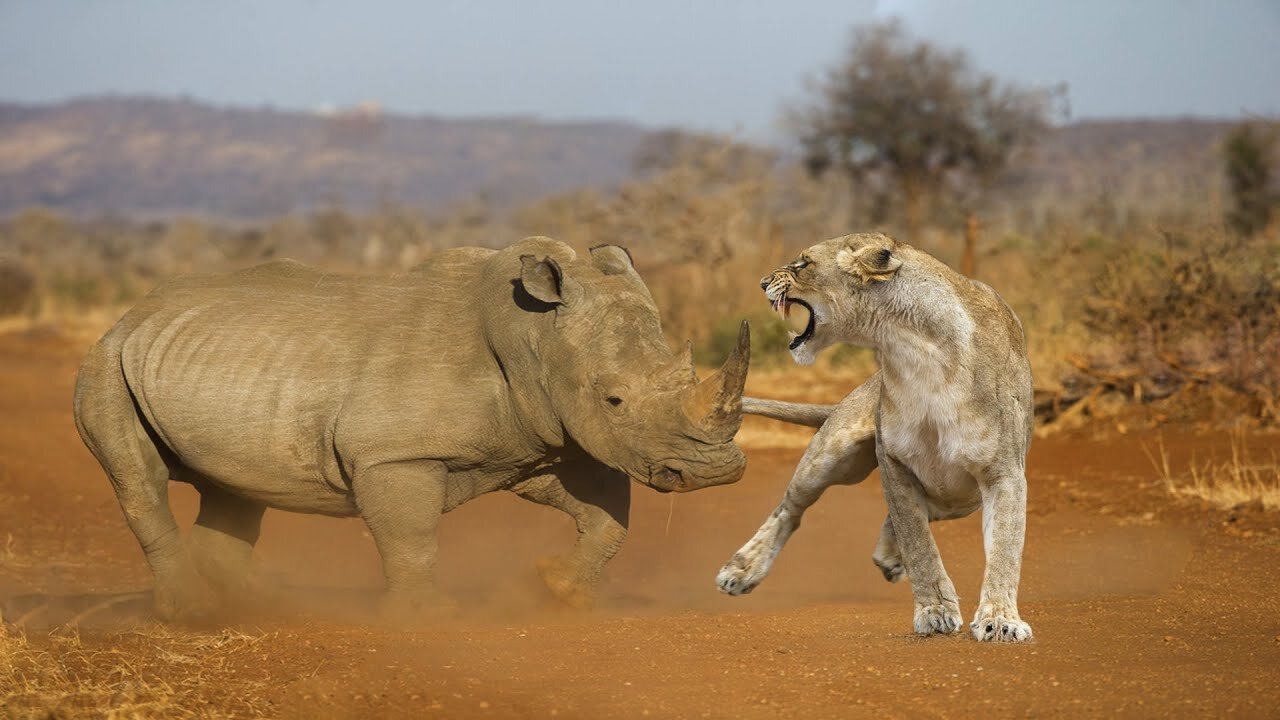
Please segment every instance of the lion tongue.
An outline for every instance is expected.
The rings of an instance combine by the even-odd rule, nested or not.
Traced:
[[[805,305],[798,303],[787,303],[783,316],[789,330],[797,335],[803,334],[807,328],[810,320],[810,311]]]

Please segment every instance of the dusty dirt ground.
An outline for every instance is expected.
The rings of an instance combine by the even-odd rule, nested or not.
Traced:
[[[1258,509],[1220,511],[1169,499],[1141,447],[1152,435],[1037,439],[1029,462],[1030,518],[1020,606],[1037,639],[1019,646],[980,645],[966,635],[923,640],[912,635],[910,587],[885,583],[869,558],[885,509],[876,477],[858,487],[833,489],[810,513],[763,586],[745,599],[720,596],[713,575],[777,502],[799,453],[793,450],[749,450],[751,465],[742,483],[684,496],[664,496],[636,487],[628,544],[608,569],[599,610],[577,615],[553,608],[532,571],[534,560],[573,541],[568,518],[508,495],[485,496],[445,517],[441,542],[441,579],[460,606],[455,619],[412,631],[380,626],[370,611],[381,579],[374,547],[359,521],[268,513],[258,555],[263,569],[289,587],[295,609],[212,628],[170,628],[147,618],[145,593],[149,575],[105,478],[77,437],[70,415],[71,389],[82,346],[53,336],[31,333],[0,336],[0,597],[10,626],[0,644],[0,717],[43,713],[176,716],[257,715],[276,717],[962,717],[973,716],[1280,717],[1280,521]],[[980,520],[977,516],[934,526],[966,615],[973,612],[982,571]],[[1220,450],[1222,436],[1165,434],[1174,465]],[[194,492],[173,484],[172,501],[184,525],[194,517]],[[1279,448],[1280,436],[1257,435],[1254,448]]]

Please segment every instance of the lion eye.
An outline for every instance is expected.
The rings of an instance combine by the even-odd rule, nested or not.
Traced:
[[[793,272],[797,272],[801,270],[811,264],[811,261],[807,259],[802,259],[790,265]]]

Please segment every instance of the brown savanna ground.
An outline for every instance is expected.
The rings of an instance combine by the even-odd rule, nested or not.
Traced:
[[[211,628],[167,628],[146,616],[147,571],[105,478],[77,437],[70,415],[71,390],[83,343],[35,331],[0,336],[0,593],[10,625],[0,641],[0,717],[54,716],[487,717],[733,717],[1192,716],[1277,717],[1280,706],[1280,518],[1256,506],[1223,511],[1171,496],[1142,447],[1154,448],[1155,435],[1055,435],[1035,441],[1029,465],[1030,515],[1021,604],[1037,640],[1020,646],[980,645],[966,636],[923,640],[911,635],[910,587],[886,584],[868,559],[885,510],[877,480],[831,491],[808,515],[767,582],[746,599],[718,595],[714,573],[776,503],[798,457],[797,449],[752,449],[748,474],[740,484],[685,496],[662,496],[636,487],[628,543],[608,570],[599,610],[579,615],[554,608],[533,574],[533,560],[572,542],[571,523],[559,514],[502,494],[480,498],[446,517],[441,534],[442,581],[461,606],[456,619],[409,631],[380,626],[370,612],[381,578],[374,546],[359,521],[268,513],[258,555],[264,569],[289,587],[294,609]],[[934,527],[946,562],[961,592],[964,613],[972,613],[982,572],[980,519],[973,517]],[[1228,454],[1226,436],[1165,432],[1164,443],[1176,474],[1198,458]],[[171,500],[185,525],[194,517],[194,492],[174,484]],[[1256,455],[1280,449],[1280,436],[1256,433],[1248,438]],[[757,438],[770,437],[770,426],[752,420],[746,429]]]

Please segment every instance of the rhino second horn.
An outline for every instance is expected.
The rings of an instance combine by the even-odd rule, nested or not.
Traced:
[[[684,413],[693,424],[709,434],[717,441],[726,442],[736,433],[741,423],[742,413],[742,397],[750,361],[750,335],[748,322],[743,321],[735,348],[722,366],[716,372],[689,389],[683,403]]]
[[[695,366],[692,341],[686,341],[683,351],[674,360],[676,371],[688,376],[693,384],[697,385],[698,379]]]

